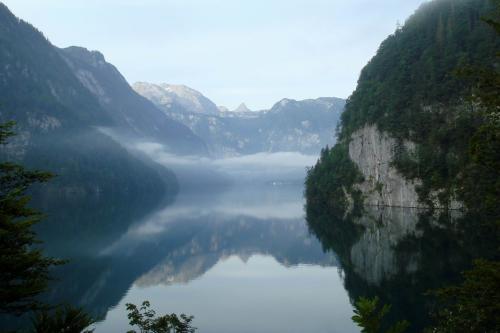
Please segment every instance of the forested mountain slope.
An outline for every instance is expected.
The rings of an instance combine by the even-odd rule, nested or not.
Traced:
[[[499,172],[492,165],[486,166],[480,160],[481,147],[487,147],[490,160],[498,161],[498,126],[491,125],[498,122],[498,104],[488,102],[482,95],[498,96],[498,59],[496,55],[500,47],[500,38],[483,19],[498,15],[493,2],[486,0],[436,0],[424,4],[398,29],[381,44],[377,53],[362,71],[356,89],[349,99],[342,117],[338,144],[331,149],[324,149],[316,166],[310,170],[307,180],[307,200],[328,200],[340,209],[355,204],[382,205],[411,207],[476,208],[490,195],[494,195]],[[493,80],[485,79],[489,74]]]
[[[206,148],[203,141],[184,125],[168,117],[148,100],[136,93],[117,69],[111,64],[107,62],[102,54],[96,51],[90,51],[81,47],[70,47],[59,50],[77,78],[99,101],[101,106],[112,122],[112,128],[122,134],[136,138],[153,140],[162,144],[173,153],[180,154],[206,154]]]
[[[58,177],[49,185],[52,194],[64,194],[71,193],[80,195],[104,193],[115,196],[133,196],[142,191],[159,194],[165,191],[174,192],[177,186],[175,176],[166,170],[149,165],[133,156],[108,137],[100,132],[97,127],[114,126],[114,116],[102,107],[98,99],[83,85],[63,58],[60,50],[51,45],[41,33],[29,24],[15,17],[4,4],[0,4],[0,122],[16,121],[15,131],[19,134],[0,153],[1,157],[13,161],[19,161],[28,166],[54,172]]]

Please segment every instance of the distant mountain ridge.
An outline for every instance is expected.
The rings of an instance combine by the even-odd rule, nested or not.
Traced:
[[[130,200],[141,193],[149,193],[160,200],[164,193],[175,194],[178,186],[175,176],[168,170],[152,162],[133,155],[99,129],[103,127],[116,129],[129,136],[152,139],[172,148],[174,152],[191,154],[206,151],[204,143],[185,126],[167,117],[150,102],[134,92],[115,67],[107,63],[99,52],[74,47],[61,50],[54,46],[33,26],[15,17],[6,6],[0,3],[0,122],[14,120],[16,136],[0,149],[0,159],[19,162],[31,168],[37,168],[53,172],[58,176],[45,187],[43,198],[71,195],[109,195]]]
[[[261,152],[294,151],[310,154],[317,154],[323,146],[335,144],[335,130],[346,101],[340,98],[328,97],[298,101],[291,99],[284,99],[274,105],[270,110],[252,111],[243,103],[233,112],[224,107],[218,107],[195,89],[184,87],[181,94],[173,96],[176,92],[167,84],[151,84],[144,82],[133,84],[134,89],[140,94],[149,99],[165,112],[168,116],[184,124],[205,141],[212,155],[217,156],[227,156],[251,154]],[[208,105],[208,109],[200,108],[204,105]]]
[[[218,114],[219,108],[210,100],[197,91],[184,85],[175,85],[163,83],[161,84],[152,84],[144,82],[138,82],[133,85],[133,89],[156,105],[162,107],[172,107],[178,105],[193,113],[209,114],[214,115]]]

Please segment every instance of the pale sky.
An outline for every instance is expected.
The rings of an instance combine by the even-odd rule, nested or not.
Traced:
[[[137,81],[159,83],[184,84],[198,90],[217,104],[235,108],[244,101],[250,109],[267,109],[282,98],[303,99],[323,96],[348,97],[354,89],[361,69],[375,53],[380,43],[395,30],[397,22],[403,22],[426,0],[33,0],[3,0],[5,4],[19,17],[31,23],[45,34],[54,45],[61,47],[76,45],[102,52],[108,61],[115,65],[131,84]]]

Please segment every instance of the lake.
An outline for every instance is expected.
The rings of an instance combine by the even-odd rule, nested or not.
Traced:
[[[68,301],[83,306],[102,319],[96,326],[96,332],[126,332],[128,323],[125,308],[126,303],[138,304],[147,299],[159,313],[185,313],[195,316],[194,325],[201,332],[360,332],[351,321],[352,309],[348,294],[343,285],[342,272],[335,254],[323,251],[320,242],[309,231],[304,218],[304,202],[302,185],[268,183],[256,186],[236,187],[180,193],[174,201],[133,223],[121,234],[113,232],[115,239],[99,249],[85,244],[58,244],[53,253],[71,247],[72,261],[57,271],[59,279],[49,297],[52,302]],[[91,244],[100,243],[94,239]]]
[[[105,197],[68,200],[47,211],[49,218],[36,227],[48,255],[69,259],[69,263],[53,270],[55,279],[42,300],[52,304],[67,303],[82,307],[98,319],[94,332],[124,332],[129,329],[125,305],[129,303],[139,304],[148,299],[158,314],[183,313],[194,316],[193,325],[201,332],[360,332],[350,319],[353,313],[352,302],[360,297],[378,296],[382,302],[394,305],[388,319],[392,321],[407,319],[413,324],[408,332],[418,332],[429,324],[429,314],[432,304],[425,292],[459,280],[461,271],[470,267],[473,259],[496,252],[496,239],[459,213],[428,212],[412,209],[367,207],[363,213],[339,215],[321,202],[306,204],[301,177],[272,180],[274,174],[269,174],[262,182],[256,175],[251,181],[208,187],[190,187],[156,205],[145,193],[142,200],[127,202]],[[2,327],[14,327],[24,320],[2,319]]]

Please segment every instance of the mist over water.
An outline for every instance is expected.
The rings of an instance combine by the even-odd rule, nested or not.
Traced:
[[[156,162],[166,167],[171,169],[176,173],[184,174],[186,170],[193,170],[196,174],[202,170],[214,172],[229,178],[233,182],[250,182],[259,181],[264,183],[273,181],[280,182],[295,182],[300,180],[305,176],[306,168],[313,165],[318,157],[311,155],[306,155],[296,152],[278,152],[268,153],[264,152],[250,155],[212,158],[192,156],[179,156],[168,153],[162,145],[150,142],[141,142],[133,145],[132,149],[139,151],[148,156]]]
[[[312,166],[317,162],[318,155],[307,155],[297,152],[262,152],[250,155],[219,157],[214,157],[173,154],[170,148],[159,143],[151,141],[147,141],[124,136],[108,128],[99,128],[101,132],[105,133],[133,153],[144,158],[149,159],[173,171],[179,180],[181,187],[187,188],[247,183],[274,184],[302,184],[308,167]]]

